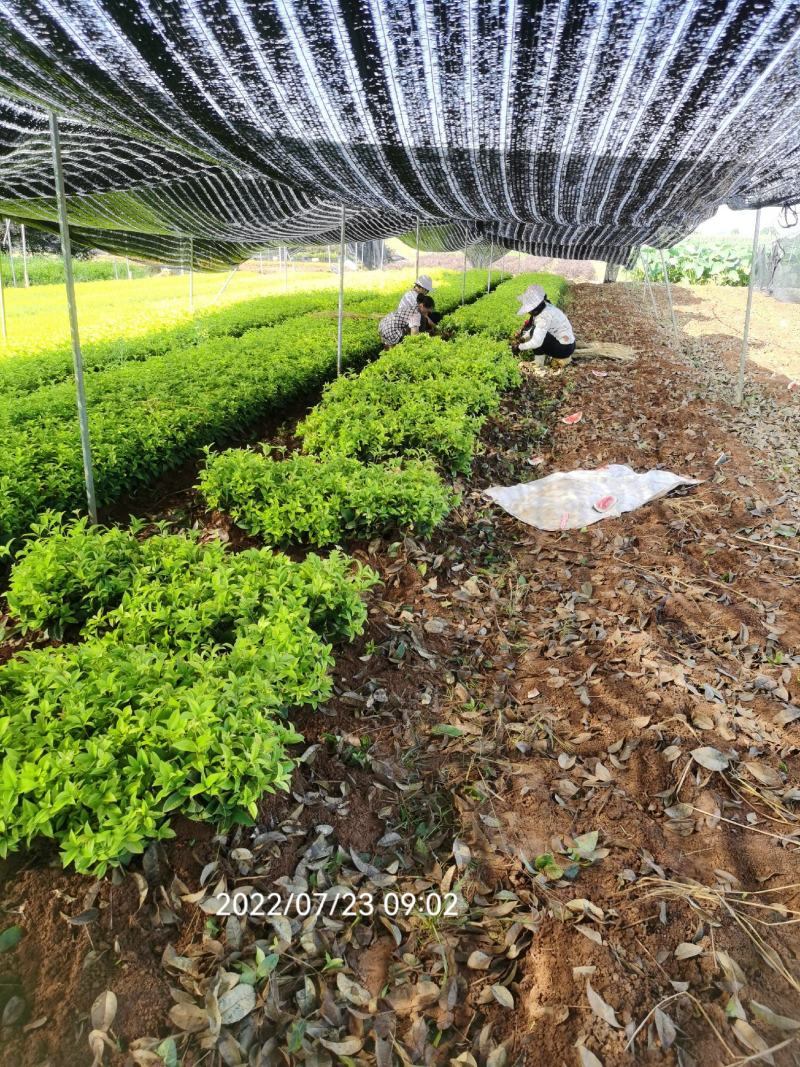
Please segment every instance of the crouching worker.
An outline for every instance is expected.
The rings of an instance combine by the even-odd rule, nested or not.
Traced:
[[[411,334],[426,333],[433,335],[437,334],[437,323],[440,316],[434,311],[435,305],[433,298],[427,295],[420,295],[418,298],[416,311],[409,316],[409,326]]]
[[[519,345],[519,351],[533,354],[538,365],[543,366],[548,357],[560,365],[569,360],[575,350],[575,337],[570,321],[564,313],[548,301],[543,288],[533,284],[520,298],[522,306],[518,314],[528,316],[518,336],[523,340]]]
[[[437,332],[435,321],[438,317],[433,310],[434,302],[430,296],[423,294],[416,294],[416,304],[411,306],[410,310],[402,305],[399,309],[386,315],[379,323],[378,328],[385,350],[393,347],[401,342],[408,333],[417,334],[421,332],[433,334]]]

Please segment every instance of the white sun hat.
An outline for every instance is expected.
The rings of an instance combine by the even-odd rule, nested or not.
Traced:
[[[425,289],[429,292],[433,292],[433,283],[431,278],[426,275],[420,275],[416,281],[415,285]]]
[[[535,308],[544,301],[546,296],[544,288],[539,285],[531,285],[520,298],[522,306],[518,312],[520,316],[529,314]]]

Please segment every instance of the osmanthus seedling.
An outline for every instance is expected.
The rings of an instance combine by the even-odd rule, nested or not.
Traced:
[[[458,496],[443,483],[432,463],[416,460],[370,463],[346,456],[320,457],[294,454],[284,459],[249,450],[231,450],[218,454],[208,453],[207,464],[200,476],[200,489],[209,506],[229,514],[240,527],[272,544],[281,545],[296,542],[320,545],[336,544],[353,537],[371,537],[392,530],[429,534],[457,502]]]
[[[21,653],[0,668],[0,743],[5,755],[0,771],[0,854],[4,855],[42,835],[58,841],[63,862],[97,875],[143,851],[150,840],[172,836],[168,818],[176,811],[223,826],[254,820],[262,793],[287,788],[294,763],[286,747],[301,740],[287,719],[291,708],[317,705],[331,694],[332,640],[352,639],[364,626],[367,612],[361,595],[378,580],[372,571],[335,550],[324,559],[310,553],[300,564],[268,549],[229,553],[221,543],[201,544],[196,537],[161,533],[139,542],[132,532],[60,522],[53,516],[18,566],[37,583],[30,593],[29,619],[61,620],[60,600],[69,600],[78,642]],[[112,581],[111,564],[126,568],[125,588]],[[81,596],[92,612],[80,611]]]
[[[489,341],[484,337],[464,335],[449,342],[425,336],[410,338],[364,369],[357,377],[341,378],[326,388],[321,402],[297,428],[306,452],[326,457],[342,455],[375,461],[397,456],[431,458],[453,472],[469,470],[477,436],[486,416],[498,408],[501,392],[521,383],[517,362],[506,343]]]

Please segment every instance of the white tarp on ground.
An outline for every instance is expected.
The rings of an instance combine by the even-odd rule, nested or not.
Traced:
[[[653,469],[639,474],[624,464],[612,464],[597,469],[556,472],[538,480],[507,487],[491,487],[485,493],[514,517],[538,529],[553,531],[583,528],[604,518],[618,516],[666,494],[677,486],[699,484],[699,480],[680,476],[668,471]]]

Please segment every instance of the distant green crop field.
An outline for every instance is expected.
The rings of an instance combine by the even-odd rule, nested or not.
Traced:
[[[748,285],[751,260],[751,240],[745,236],[715,239],[690,238],[664,252],[670,282],[686,281],[690,284],[711,284],[737,286]],[[663,281],[661,262],[658,252],[652,249],[644,249],[650,280]],[[637,280],[644,280],[644,273],[639,263],[632,276]]]
[[[143,266],[131,263],[126,267],[124,260],[105,258],[95,259],[73,259],[73,271],[76,282],[87,282],[113,279],[118,276],[127,279],[128,268],[133,278],[143,278],[157,272],[157,268]],[[63,260],[60,256],[47,254],[27,255],[27,270],[28,282],[32,286],[63,284],[64,280]],[[24,285],[23,257],[15,250],[13,265],[7,253],[3,255],[0,264],[0,272],[4,286],[13,288],[14,282],[19,287]]]

